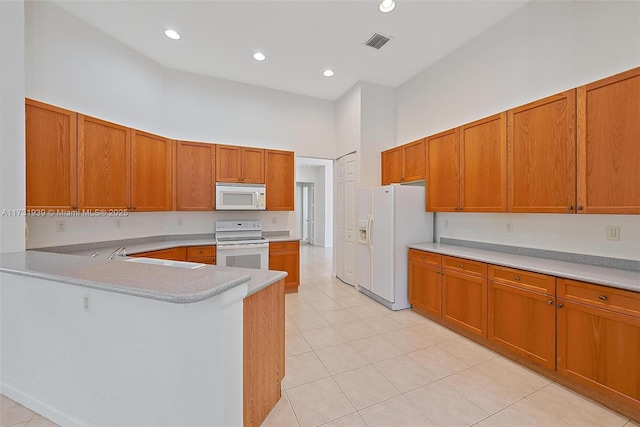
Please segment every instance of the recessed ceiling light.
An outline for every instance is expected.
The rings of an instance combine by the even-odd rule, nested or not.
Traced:
[[[335,75],[334,71],[330,69],[326,69],[323,73],[324,76],[327,77],[331,77]]]
[[[164,32],[167,37],[174,40],[179,40],[181,37],[181,35],[176,31],[172,29],[165,29]]]
[[[393,0],[384,0],[380,3],[379,8],[379,10],[384,13],[387,13],[392,11],[395,7],[395,1]]]
[[[258,61],[263,61],[267,58],[266,57],[263,53],[259,52],[257,52],[253,54],[253,58]]]

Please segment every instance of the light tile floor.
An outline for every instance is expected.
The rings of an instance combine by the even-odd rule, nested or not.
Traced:
[[[372,427],[421,426],[476,426],[480,427],[527,426],[553,427],[558,426],[640,427],[640,425],[577,394],[409,310],[392,312],[331,275],[331,249],[302,245],[301,250],[301,285],[298,293],[286,295],[286,354],[282,398],[264,422],[263,427],[315,426]]]
[[[281,399],[262,425],[266,427],[330,426],[339,427],[463,426],[489,427],[556,426],[640,427],[640,425],[558,385],[409,310],[392,312],[331,276],[331,249],[301,245],[301,285],[298,293],[286,295],[286,372]],[[55,424],[4,396],[0,396],[0,427],[55,427]]]

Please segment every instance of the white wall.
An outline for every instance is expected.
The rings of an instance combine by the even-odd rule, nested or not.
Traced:
[[[300,95],[172,70],[165,70],[165,96],[167,125],[173,138],[187,140],[217,142],[228,144],[254,146],[295,151],[300,156],[332,158],[335,154],[335,135],[334,122],[335,110],[333,102]]]
[[[402,144],[528,102],[640,65],[640,3],[636,2],[530,2],[525,6],[399,87],[396,94],[396,144]],[[640,216],[484,214],[436,214],[437,236],[499,243],[640,260]],[[607,242],[604,238],[605,225],[621,225],[621,242]],[[514,233],[504,233],[505,221],[514,223]],[[443,227],[447,220],[450,228]]]
[[[0,272],[2,373],[0,392],[41,414],[59,425],[146,426],[205,425],[229,426],[242,424],[242,300],[248,291],[245,283],[201,302],[189,304],[176,304]],[[90,297],[89,310],[84,311],[84,296]]]
[[[20,35],[24,33],[24,3],[20,1],[5,2],[0,2],[0,26],[6,36],[0,39],[0,56],[2,60],[0,67],[0,211],[25,208],[25,159],[24,136],[24,95],[25,91],[24,66],[24,40]],[[22,215],[12,216],[5,212],[0,215],[0,252],[24,251],[25,244],[24,233],[25,219]]]
[[[335,154],[335,111],[334,102],[166,69],[49,2],[28,2],[26,9],[26,96],[121,124],[179,139],[295,150],[296,154],[333,158]],[[114,219],[66,218],[67,232],[55,233],[56,218],[28,218],[31,236],[27,244],[28,248],[172,233],[195,233],[212,232],[212,223],[219,219],[240,218],[262,219],[265,229],[288,230],[295,235],[295,214],[291,213],[266,213],[250,214],[168,212],[133,214],[122,221],[122,228],[116,229]],[[185,217],[185,226],[177,228],[176,217]],[[23,193],[18,207],[24,206]],[[16,138],[21,148],[23,138]],[[19,111],[23,111],[22,94]],[[14,175],[24,177],[24,171]]]
[[[360,83],[357,83],[337,100],[335,110],[336,154],[335,159],[360,149],[361,133],[361,90]]]
[[[360,166],[360,181],[359,186],[364,188],[368,187],[379,186],[381,182],[381,152],[395,146],[395,122],[396,118],[395,107],[395,90],[388,87],[361,81],[361,117]]]

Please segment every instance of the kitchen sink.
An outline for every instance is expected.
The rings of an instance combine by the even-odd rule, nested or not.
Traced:
[[[122,260],[125,262],[141,263],[145,264],[176,267],[192,269],[196,269],[200,268],[205,267],[206,264],[200,263],[177,261],[152,258],[138,257]]]

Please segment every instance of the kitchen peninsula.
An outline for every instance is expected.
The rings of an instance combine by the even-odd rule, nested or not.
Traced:
[[[281,380],[284,375],[284,272],[231,268],[181,262],[173,266],[147,264],[135,258],[106,259],[32,251],[0,255],[0,281],[2,320],[2,393],[61,425],[243,425],[258,425],[279,397]],[[263,341],[250,338],[256,329],[274,345],[251,349]],[[265,362],[267,372],[255,372],[251,368]]]

